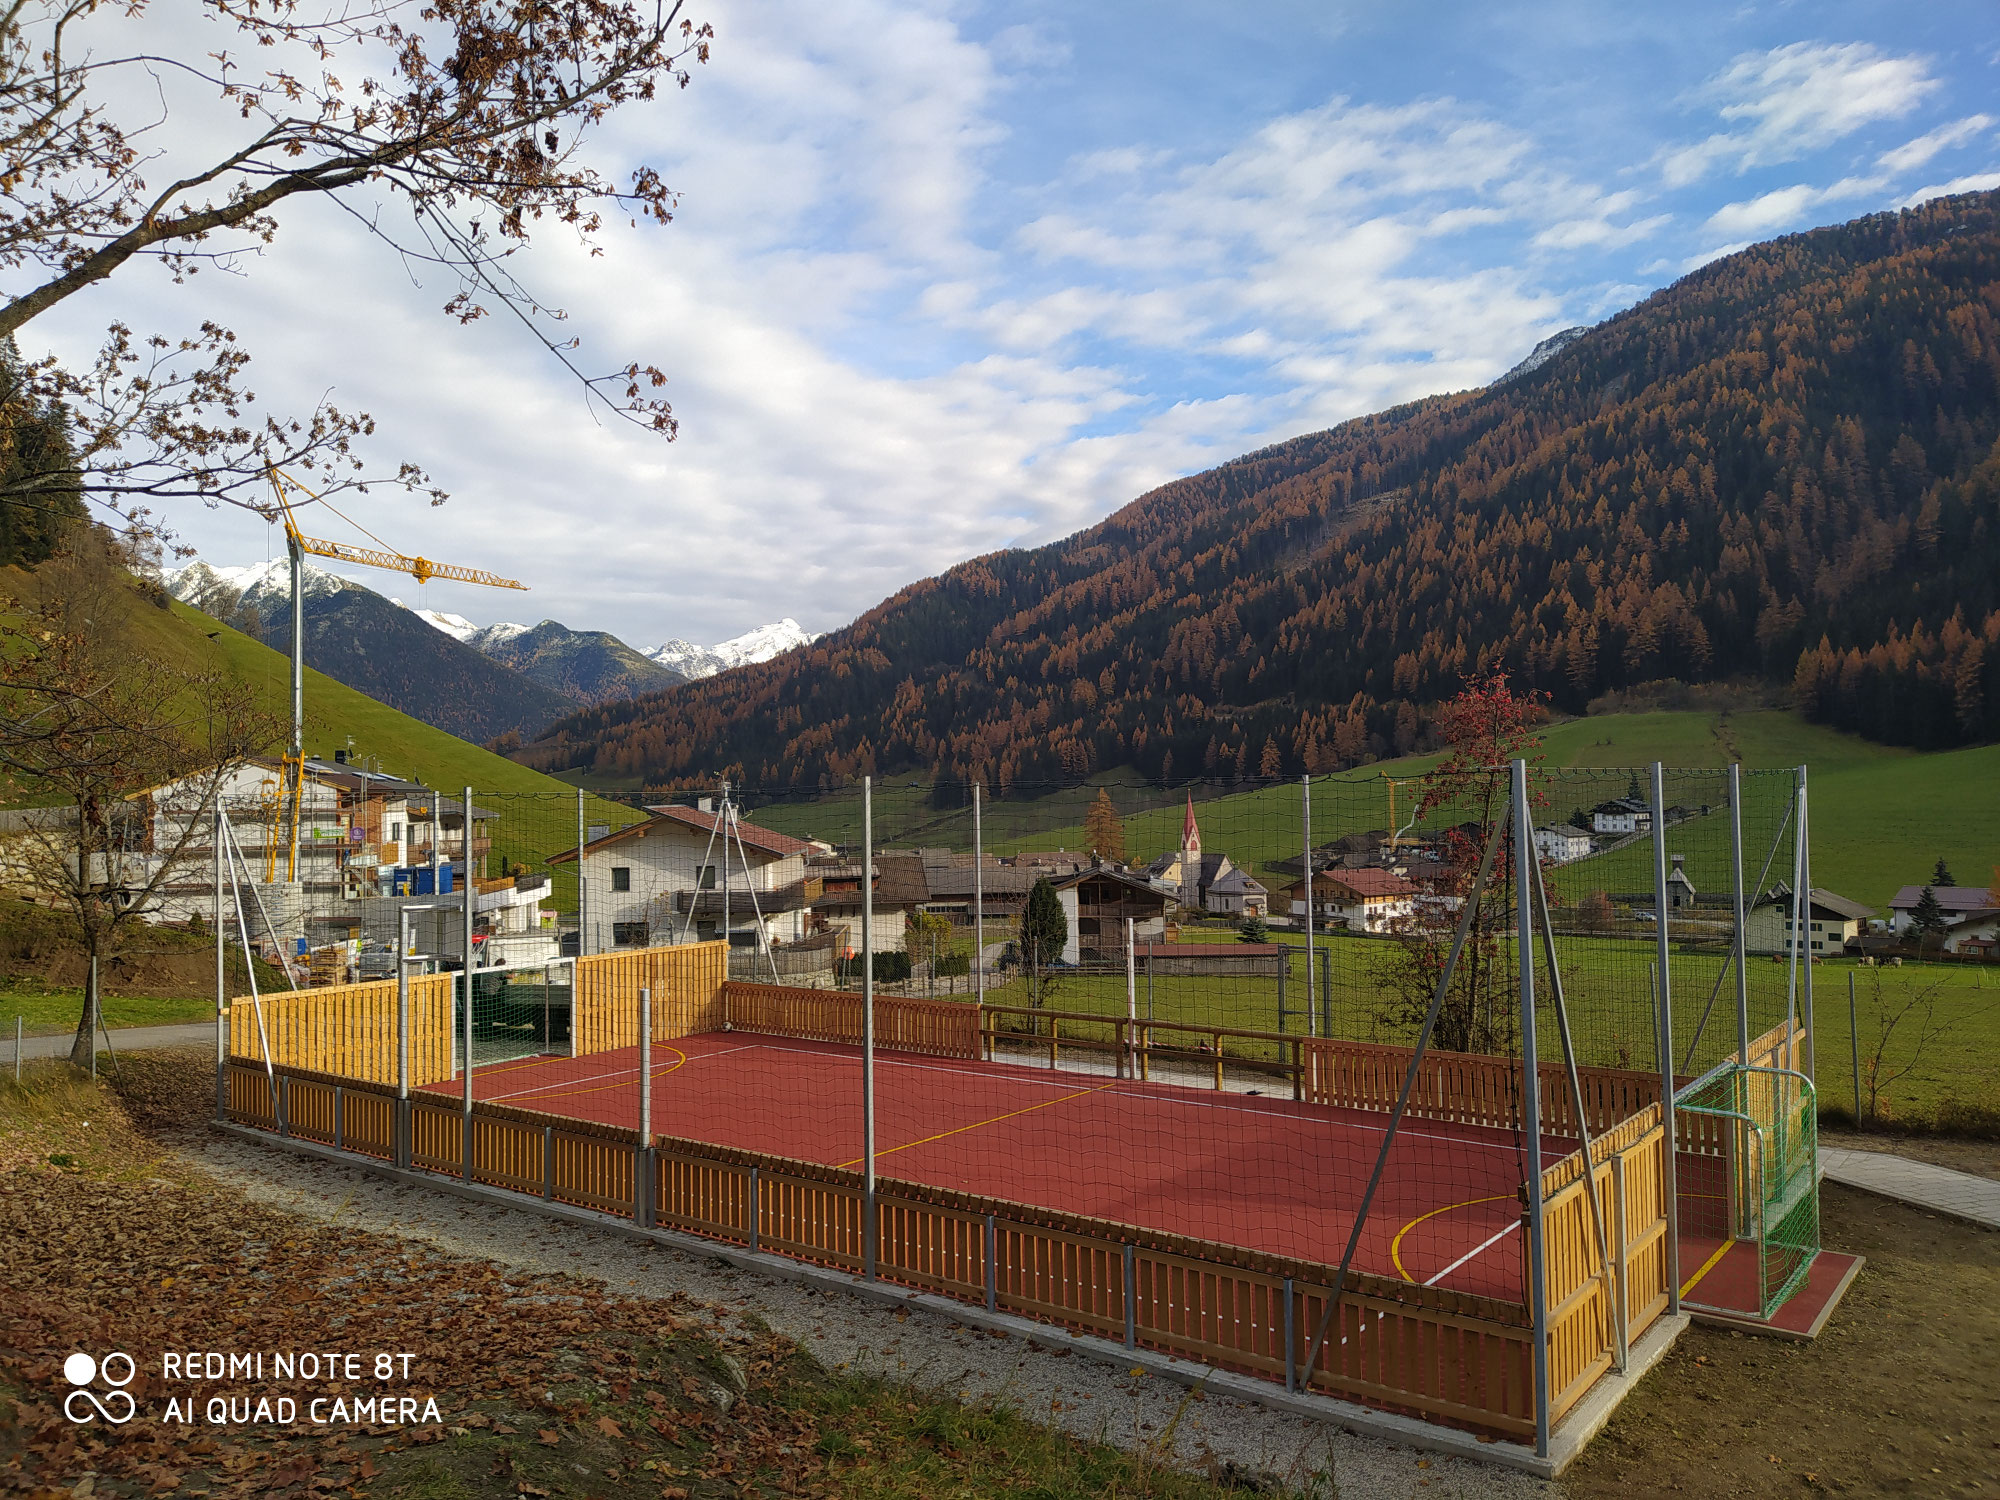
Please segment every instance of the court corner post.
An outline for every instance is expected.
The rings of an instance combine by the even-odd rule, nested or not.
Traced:
[[[1314,968],[1314,875],[1312,853],[1311,799],[1311,775],[1306,773],[1301,778],[1303,841],[1303,878],[1307,1036],[1318,1035],[1317,996]]]
[[[463,985],[462,1058],[462,1122],[461,1177],[464,1182],[472,1182],[474,1141],[473,1086],[474,1003],[474,937],[478,888],[474,873],[472,845],[474,817],[472,788],[468,785],[463,788],[462,816],[465,880],[462,897],[463,919],[462,967]]]
[[[396,962],[396,1001],[395,1026],[396,1095],[393,1119],[393,1159],[397,1168],[408,1169],[411,1160],[410,1141],[411,1120],[410,1087],[409,992],[408,954],[410,946],[409,933],[409,912],[406,908],[399,911]]]
[[[650,987],[642,986],[638,992],[638,1127],[633,1180],[633,1213],[635,1222],[642,1228],[654,1228],[655,1159],[651,1094],[653,1020]]]
[[[1551,1401],[1538,1060],[1537,1052],[1532,901],[1535,849],[1525,760],[1516,758],[1511,763],[1516,918],[1519,959],[1519,1015],[1522,1043],[1523,1133],[1527,1168],[1530,1309],[1532,1322],[1532,1356],[1537,1456],[1545,1457],[1549,1454]]]
[[[1654,879],[1656,902],[1657,1031],[1663,1141],[1663,1194],[1666,1205],[1665,1253],[1670,1315],[1680,1314],[1680,1282],[1676,1168],[1676,1114],[1669,918],[1663,764],[1655,761],[1650,772],[1653,836]]]
[[[212,823],[214,867],[213,914],[215,937],[216,1032],[215,1118],[219,1123],[227,1117],[227,975],[222,858],[223,818],[219,788]],[[17,1017],[15,1064],[18,1080],[21,1049]]]
[[[872,894],[874,877],[872,827],[872,776],[862,777],[862,850],[861,887],[863,899],[863,994],[862,1017],[863,1167],[862,1223],[864,1279],[874,1281],[877,1269],[878,1229],[876,1196],[875,1031]]]
[[[1815,1091],[1817,1087],[1816,1062],[1816,1033],[1814,1025],[1813,958],[1810,936],[1812,892],[1811,850],[1806,763],[1801,763],[1797,769],[1797,811],[1796,836],[1801,846],[1802,887],[1805,893],[1806,915],[1805,957],[1801,990],[1803,1037],[1802,1062],[1798,1065]]]

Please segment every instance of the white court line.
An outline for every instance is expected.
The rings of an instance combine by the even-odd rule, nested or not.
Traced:
[[[485,1096],[481,1102],[498,1102],[502,1100],[559,1089],[565,1089],[609,1078],[619,1078],[631,1073],[636,1083],[637,1063],[629,1067],[621,1067],[610,1072],[551,1082],[503,1094]],[[720,1052],[698,1054],[703,1057],[724,1055],[728,1052],[752,1050],[756,1044],[746,1044]],[[656,1078],[683,1065],[675,1062],[664,1067],[656,1066],[654,1072]],[[683,1052],[685,1062],[694,1058]]]
[[[1515,1219],[1474,1249],[1468,1252],[1423,1283],[1427,1287],[1431,1287],[1485,1251],[1519,1226],[1519,1220]]]
[[[1308,1115],[1225,1102],[1208,1098],[1188,1098],[1128,1090],[1114,1086],[1123,1080],[1117,1080],[1089,1092],[1114,1094],[1123,1098],[1139,1099],[1186,1107],[1214,1109],[1299,1121],[1308,1124],[1386,1133],[1387,1127],[1362,1120],[1338,1119],[1317,1120]],[[1519,1145],[1484,1141],[1459,1135],[1445,1135],[1404,1126],[1398,1129],[1398,1137],[1442,1142],[1508,1154],[1519,1154],[1522,1149]],[[1077,1089],[1075,1080],[1103,1076],[1081,1073],[1071,1074],[1069,1083],[1046,1078],[1044,1070],[1023,1069],[1020,1082],[1048,1088]],[[876,1064],[959,1075],[985,1076],[963,1067],[946,1067],[885,1058],[878,1055]],[[830,1055],[812,1048],[786,1046],[774,1041],[756,1044],[774,1050],[821,1056]],[[705,1053],[700,1056],[718,1056],[722,1053]],[[1474,1129],[1489,1129],[1493,1127],[1468,1127]]]

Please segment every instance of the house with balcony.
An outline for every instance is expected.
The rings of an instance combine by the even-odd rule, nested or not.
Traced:
[[[807,857],[823,847],[734,818],[725,837],[719,812],[707,798],[697,806],[646,806],[647,818],[550,857],[550,866],[581,861],[588,948],[590,952],[724,939],[733,947],[760,949],[801,941],[808,935],[811,913],[823,890],[821,877],[808,874]]]
[[[1353,932],[1384,933],[1394,930],[1396,923],[1412,915],[1420,888],[1392,870],[1335,868],[1315,873],[1312,886],[1312,916],[1315,927],[1325,931],[1342,926]],[[1284,890],[1288,911],[1301,922],[1306,915],[1305,883],[1299,880]]]
[[[1131,921],[1136,944],[1164,939],[1168,910],[1176,899],[1143,874],[1119,866],[1096,864],[1051,881],[1067,920],[1069,937],[1062,956],[1065,964],[1124,963],[1126,951],[1126,922]]]

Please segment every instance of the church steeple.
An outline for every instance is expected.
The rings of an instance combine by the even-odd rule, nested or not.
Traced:
[[[1183,909],[1192,912],[1200,911],[1201,839],[1189,791],[1183,829],[1180,857],[1181,890],[1180,903]]]

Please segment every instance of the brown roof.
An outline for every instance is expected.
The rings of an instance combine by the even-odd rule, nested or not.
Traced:
[[[1322,889],[1329,886],[1342,888],[1361,898],[1398,896],[1414,894],[1414,888],[1407,880],[1391,871],[1378,868],[1321,871],[1315,875],[1316,884]],[[1303,887],[1303,881],[1294,881],[1287,891],[1295,891]]]
[[[715,832],[720,821],[720,815],[682,806],[647,806],[648,820],[627,826],[586,844],[583,852],[590,853],[631,838],[645,836],[665,823],[677,824],[704,834]],[[810,842],[778,833],[744,821],[739,818],[733,823],[733,831],[739,835],[744,846],[778,858],[804,853],[814,848]],[[563,863],[575,859],[576,851],[566,850],[548,857],[547,864]]]

